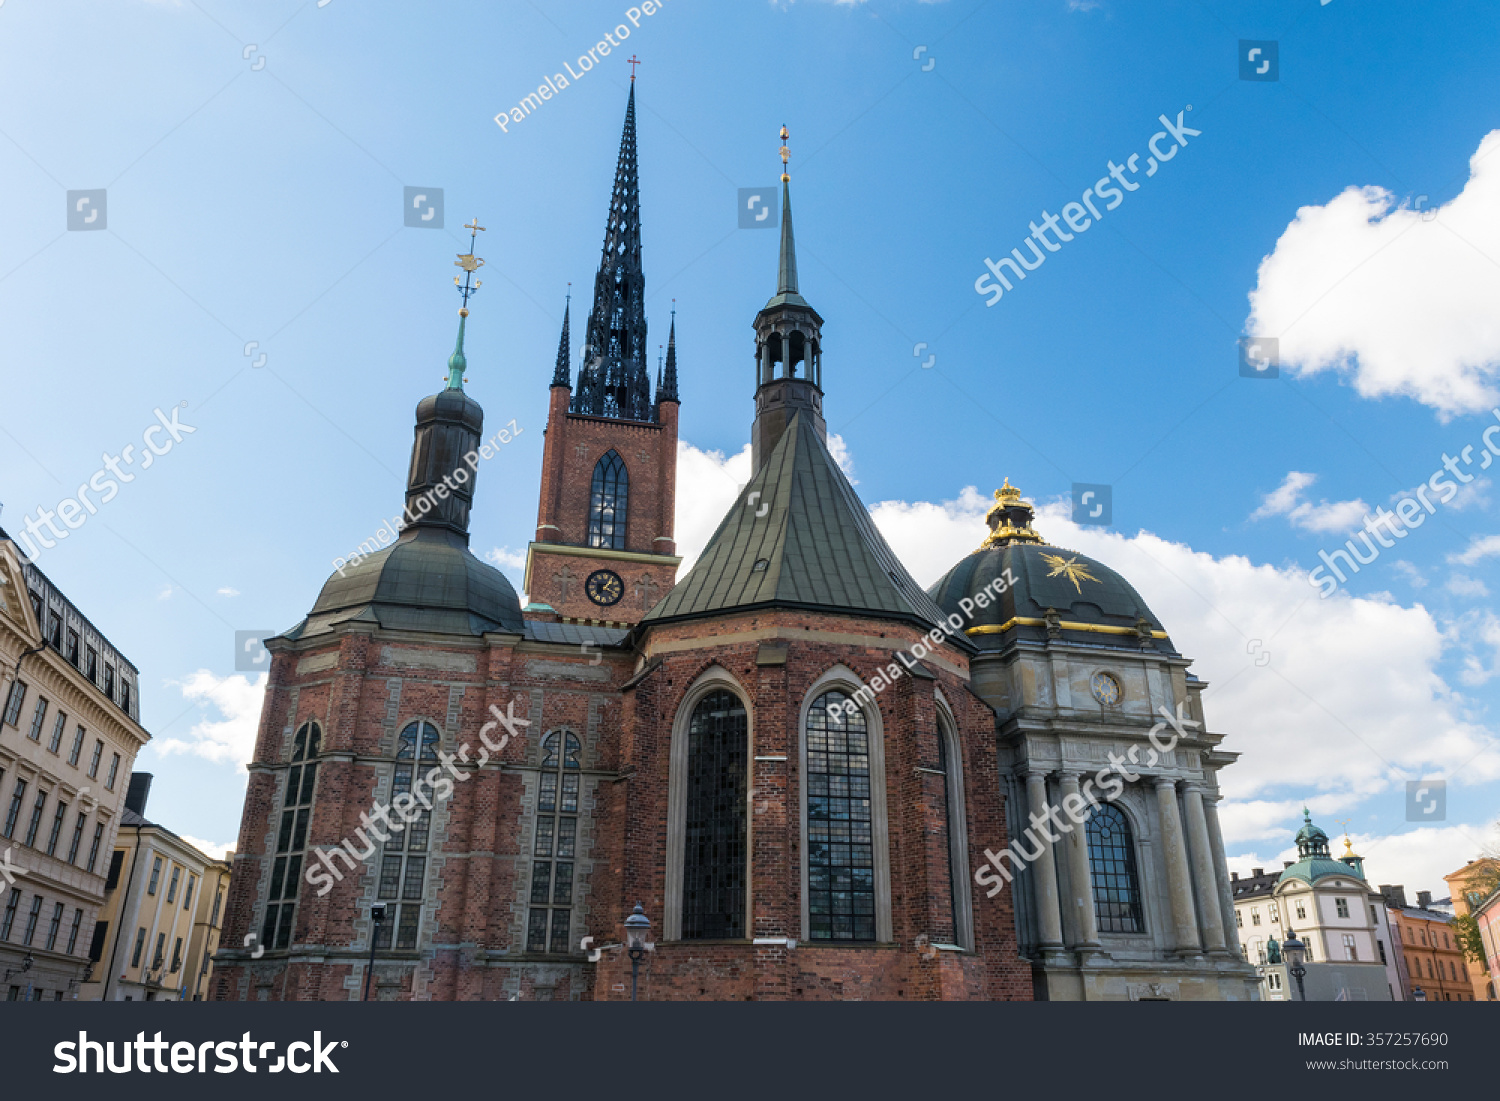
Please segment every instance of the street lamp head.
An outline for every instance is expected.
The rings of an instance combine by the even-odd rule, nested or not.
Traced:
[[[32,968],[34,961],[30,952],[28,951],[24,957],[22,962],[21,969],[23,973],[27,972]]]
[[[1287,936],[1281,946],[1281,952],[1288,965],[1294,968],[1301,966],[1305,959],[1307,945],[1296,936],[1295,931],[1289,928]]]
[[[651,922],[644,913],[642,904],[638,902],[635,906],[633,912],[624,922],[627,948],[633,951],[642,951],[646,950],[651,929]]]
[[[1413,991],[1413,1001],[1420,1002],[1424,1002],[1428,999],[1426,993],[1421,987],[1416,987]]]
[[[377,928],[381,926],[385,920],[386,910],[386,904],[383,902],[376,902],[371,904],[371,917],[372,921]]]

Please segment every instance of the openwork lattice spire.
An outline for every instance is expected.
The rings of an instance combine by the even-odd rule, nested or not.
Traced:
[[[626,112],[612,196],[578,384],[570,408],[576,413],[644,421],[653,420],[644,301],[634,85],[632,81]]]
[[[570,304],[571,294],[569,293],[565,306],[565,314],[562,327],[552,386],[571,386],[570,353]]]
[[[669,332],[669,338],[667,346],[664,377],[658,387],[657,402],[668,401],[680,401],[678,391],[677,359],[675,344],[675,308],[673,308]]]

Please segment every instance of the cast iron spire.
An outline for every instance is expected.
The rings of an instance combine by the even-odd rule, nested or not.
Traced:
[[[569,291],[565,306],[565,313],[557,356],[552,386],[571,387],[570,356],[570,303],[571,295]]]
[[[675,306],[672,312],[666,355],[665,370],[662,382],[658,386],[657,404],[663,401],[679,402],[677,367],[677,358],[675,344]]]
[[[641,233],[634,86],[632,77],[608,218],[586,336],[583,361],[570,409],[576,413],[642,421],[655,418],[651,402],[641,249]]]

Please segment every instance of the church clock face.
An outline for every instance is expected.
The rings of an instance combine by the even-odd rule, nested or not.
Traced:
[[[590,600],[601,606],[612,606],[622,598],[625,589],[620,576],[611,570],[597,570],[586,579],[585,590]]]

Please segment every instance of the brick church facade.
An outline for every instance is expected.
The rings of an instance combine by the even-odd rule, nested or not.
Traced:
[[[755,317],[754,475],[694,566],[679,579],[673,529],[679,398],[675,324],[654,392],[647,355],[632,82],[602,258],[575,380],[566,313],[552,385],[536,534],[527,556],[525,609],[507,578],[468,551],[468,526],[484,412],[463,390],[463,321],[446,389],[418,403],[404,527],[395,543],[331,576],[305,620],[266,644],[274,656],[245,801],[214,996],[223,1000],[525,1000],[630,998],[631,964],[621,946],[623,921],[638,901],[655,926],[639,985],[642,999],[1032,999],[1035,967],[1021,953],[1013,890],[988,898],[972,879],[987,850],[1003,851],[1023,820],[997,758],[997,709],[973,691],[970,664],[984,653],[895,558],[828,450],[824,425],[822,318],[799,293],[787,175],[776,292]]]

